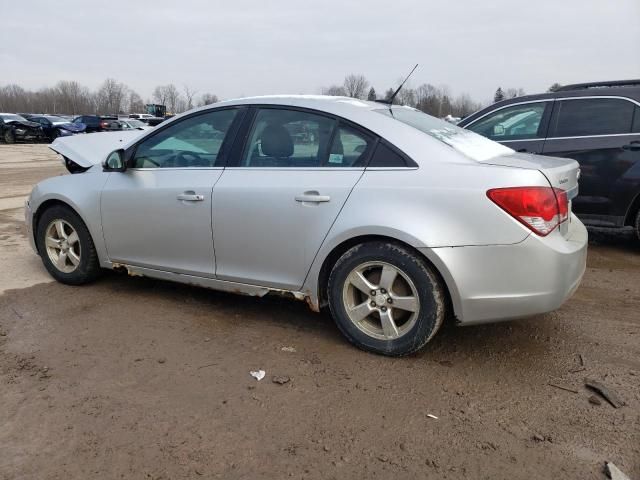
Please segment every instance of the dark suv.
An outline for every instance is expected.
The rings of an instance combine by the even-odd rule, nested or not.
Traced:
[[[640,239],[640,80],[567,85],[549,93],[519,97],[496,103],[462,120],[459,125],[519,151],[575,159],[580,163],[581,172],[579,196],[573,200],[572,209],[586,225],[615,228],[634,227]]]
[[[120,125],[116,116],[110,116],[85,115],[74,118],[72,123],[77,124],[82,124],[86,125],[86,133],[117,130],[121,129]]]

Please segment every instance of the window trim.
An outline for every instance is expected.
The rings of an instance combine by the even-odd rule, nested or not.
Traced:
[[[235,105],[231,106],[217,107],[196,111],[167,123],[160,128],[156,127],[151,133],[142,137],[132,145],[125,152],[125,160],[128,170],[141,171],[158,171],[181,170],[220,170],[225,168],[228,161],[229,153],[233,151],[233,146],[235,143],[237,134],[246,114],[248,110],[245,105]],[[184,120],[203,115],[226,110],[239,110],[231,124],[220,149],[222,153],[223,157],[220,165],[212,167],[137,167],[133,166],[135,155],[140,144],[167,129]]]
[[[557,102],[572,100],[601,99],[612,99],[625,100],[639,108],[640,108],[640,103],[627,97],[608,95],[600,95],[596,96],[589,96],[567,97],[557,98]],[[638,135],[638,133],[629,132],[627,133],[601,134],[566,136],[554,136],[546,137],[547,140],[578,139],[581,138],[599,138],[614,137],[632,135]],[[550,129],[554,120],[557,124],[558,111],[556,106],[561,104],[557,103],[554,107],[549,126]],[[632,115],[630,129],[633,127],[633,121],[635,113],[635,107]]]

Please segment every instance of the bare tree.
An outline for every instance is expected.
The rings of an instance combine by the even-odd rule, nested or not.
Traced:
[[[554,92],[558,90],[558,89],[562,87],[562,85],[556,82],[549,87],[548,92]]]
[[[194,107],[193,100],[195,96],[197,93],[197,91],[191,87],[185,84],[183,87],[184,94],[186,101],[186,110],[190,110]]]
[[[141,97],[138,93],[134,91],[130,91],[129,95],[128,104],[128,109],[129,113],[141,112],[145,112],[145,106],[143,101]]]
[[[209,93],[205,93],[201,95],[201,100],[200,98],[199,106],[203,106],[213,104],[218,102],[219,100],[217,96],[213,94]]]
[[[97,99],[98,111],[105,113],[112,113],[117,114],[123,112],[129,88],[122,83],[117,82],[115,79],[109,78],[103,82],[96,95]]]
[[[166,103],[168,111],[173,114],[179,113],[178,109],[180,97],[180,93],[174,84],[169,84],[165,87],[166,91]]]
[[[351,74],[345,77],[343,85],[347,96],[360,99],[364,99],[366,97],[368,88],[369,88],[369,83],[363,75],[359,74]]]
[[[167,101],[167,97],[168,95],[166,90],[166,86],[156,86],[152,94],[152,98],[157,104],[166,105]]]
[[[321,89],[321,93],[324,95],[337,96],[347,96],[345,89],[341,86],[333,85],[328,87],[324,88]]]
[[[504,89],[504,97],[507,99],[519,97],[525,95],[525,93],[524,89],[520,88],[506,88],[508,89]]]

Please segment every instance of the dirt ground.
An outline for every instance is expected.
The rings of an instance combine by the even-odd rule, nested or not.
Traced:
[[[518,479],[603,479],[603,462],[612,461],[632,478],[640,478],[640,245],[626,235],[592,235],[587,273],[576,295],[557,312],[522,321],[464,328],[447,327],[418,355],[397,360],[360,352],[342,338],[328,316],[311,312],[304,303],[277,298],[255,299],[110,272],[91,286],[71,287],[52,282],[27,244],[20,206],[34,182],[65,171],[56,158],[43,145],[0,145],[0,468],[0,479],[139,479],[213,478],[234,479],[281,478],[333,479],[351,478]],[[584,388],[584,377],[596,379],[616,391],[628,405],[617,409],[603,401],[599,406],[588,402],[593,393]],[[248,371],[264,368],[267,377],[257,382]],[[290,378],[285,384],[273,383],[273,376]]]

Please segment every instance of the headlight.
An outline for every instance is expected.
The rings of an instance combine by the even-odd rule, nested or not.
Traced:
[[[25,134],[26,132],[26,130],[24,129],[17,129],[14,131],[18,134]]]
[[[60,136],[68,136],[73,135],[73,132],[67,131],[69,130],[60,129],[59,132]]]

